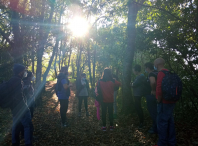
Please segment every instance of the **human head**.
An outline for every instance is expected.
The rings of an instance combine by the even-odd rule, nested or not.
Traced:
[[[154,66],[153,63],[149,62],[145,63],[144,67],[145,65],[145,72],[149,73],[153,71],[154,70]]]
[[[23,77],[27,77],[24,75],[28,75],[26,74],[26,70],[25,66],[24,66],[20,64],[14,64],[13,69],[14,74],[21,77],[22,78]]]
[[[104,70],[102,78],[103,79],[106,81],[109,81],[113,79],[111,71],[111,68],[110,70],[107,66]]]
[[[64,67],[62,67],[60,71],[60,72],[65,74],[68,75],[68,67],[66,66]]]
[[[84,73],[82,73],[81,76],[81,78],[86,78],[86,74]]]
[[[141,71],[141,66],[137,64],[138,65],[135,65],[133,69],[133,73],[136,75],[140,73]]]
[[[162,58],[158,58],[154,61],[154,65],[157,69],[159,71],[164,68],[165,62],[166,61]]]
[[[31,71],[27,71],[27,76],[28,77],[24,78],[30,81],[34,81],[35,79],[34,75]]]

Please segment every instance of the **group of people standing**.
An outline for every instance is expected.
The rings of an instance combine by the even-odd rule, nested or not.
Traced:
[[[69,100],[70,92],[70,87],[72,87],[72,86],[69,81],[68,76],[68,67],[62,67],[60,71],[60,73],[57,78],[58,79],[57,82],[55,90],[56,90],[56,94],[58,98],[60,103],[60,107],[61,123],[62,127],[66,127],[69,126],[66,114],[68,109]],[[86,116],[89,116],[87,101],[89,94],[89,84],[86,78],[86,74],[82,73],[80,78],[76,81],[76,85],[77,93],[76,93],[79,100],[78,109],[79,112],[78,115],[80,117],[82,116],[81,112],[82,102],[84,101],[85,110],[86,112]]]
[[[164,71],[169,71],[164,67],[165,63],[165,61],[163,58],[159,58],[154,61],[154,64],[150,62],[146,63],[145,66],[145,71],[148,75],[148,77],[145,77],[141,72],[141,66],[139,65],[135,65],[133,69],[133,71],[136,76],[135,80],[134,81],[131,85],[133,89],[133,93],[135,101],[135,108],[137,112],[139,119],[139,123],[140,123],[139,127],[140,129],[144,127],[144,116],[143,111],[141,105],[141,100],[143,96],[146,97],[147,107],[148,110],[152,119],[153,123],[151,127],[148,132],[152,134],[158,134],[159,138],[158,142],[158,146],[175,146],[176,144],[176,138],[173,113],[176,101],[166,100],[163,97],[162,86],[162,82],[165,75]]]
[[[102,90],[103,94],[102,111],[103,131],[107,130],[106,129],[106,118],[107,108],[108,110],[110,121],[110,129],[112,130],[114,129],[113,124],[113,106],[115,110],[116,105],[114,101],[117,101],[114,99],[116,96],[116,92],[118,92],[114,89],[117,88],[122,84],[115,79],[114,79],[109,68],[105,68],[102,78],[99,80]],[[68,95],[68,88],[72,86],[69,82],[68,77],[68,68],[66,67],[62,67],[60,74],[59,73],[56,89],[56,93],[60,102],[60,111],[62,122],[62,126],[67,128],[68,124],[66,116],[66,115],[68,107],[68,99],[70,95],[70,91]],[[86,78],[86,74],[82,73],[79,79],[76,80],[76,95],[78,98],[78,108],[79,114],[78,112],[78,117],[81,117],[82,115],[81,111],[82,107],[82,103],[84,100],[84,104],[86,115],[86,116],[90,116],[88,109],[88,105],[87,100],[89,96],[89,84]],[[114,118],[116,115],[116,113],[114,109]]]
[[[169,71],[164,68],[165,61],[161,58],[159,58],[154,61],[154,64],[149,62],[145,64],[145,72],[149,75],[146,78],[141,72],[141,65],[134,65],[133,72],[136,76],[135,80],[131,84],[133,89],[133,93],[135,104],[135,108],[137,112],[139,119],[139,129],[144,128],[144,116],[143,111],[141,105],[141,100],[144,95],[146,97],[147,105],[148,110],[152,119],[153,123],[151,127],[148,132],[152,134],[156,133],[159,137],[158,145],[161,146],[167,146],[165,145],[176,146],[176,139],[174,123],[173,112],[175,105],[176,101],[168,101],[163,98],[162,85],[162,81],[165,76],[164,71]],[[20,137],[19,139],[20,132],[24,137],[26,146],[31,146],[33,138],[33,126],[32,122],[34,107],[34,97],[33,99],[34,90],[31,82],[35,80],[35,78],[32,72],[26,70],[25,66],[19,64],[15,64],[13,69],[14,75],[8,82],[12,91],[12,98],[10,106],[12,113],[13,117],[12,136],[12,142],[13,146],[20,146]],[[109,129],[114,131],[113,116],[113,111],[116,112],[116,92],[121,84],[112,74],[110,68],[105,68],[101,79],[97,81],[96,88],[99,84],[102,94],[103,98],[100,103],[102,110],[102,130],[105,131],[107,130],[106,123],[106,115],[108,111],[110,125]],[[62,127],[68,127],[68,122],[66,114],[68,109],[70,90],[71,85],[68,76],[68,67],[62,67],[61,71],[57,78],[57,83],[55,89],[57,95],[60,102],[60,109],[61,123]],[[81,110],[83,100],[85,105],[86,116],[90,116],[88,109],[87,100],[89,96],[89,84],[86,78],[86,74],[82,73],[80,78],[76,82],[77,96],[79,101],[78,106],[78,116],[81,117],[82,115]]]
[[[147,107],[151,117],[152,121],[152,125],[148,132],[151,134],[158,134],[159,138],[158,145],[161,146],[167,146],[165,145],[176,146],[176,137],[174,123],[173,112],[175,105],[176,101],[171,101],[163,99],[162,85],[162,81],[165,76],[164,71],[169,71],[164,68],[165,60],[161,58],[157,58],[153,63],[149,62],[145,64],[145,72],[148,76],[147,77],[141,73],[141,65],[134,65],[133,72],[136,76],[135,80],[130,84],[133,89],[133,95],[135,103],[135,108],[137,112],[139,119],[139,129],[144,128],[144,116],[143,111],[141,105],[141,101],[142,97],[146,97]],[[100,101],[102,112],[102,130],[105,131],[107,130],[106,123],[106,115],[108,110],[109,119],[110,125],[109,130],[114,130],[113,122],[114,118],[112,113],[116,111],[116,91],[121,85],[112,74],[110,68],[105,68],[101,79],[97,81],[96,88],[99,84],[102,94],[102,101]],[[81,117],[82,115],[81,110],[82,103],[83,99],[86,113],[86,116],[90,116],[89,115],[87,104],[87,99],[89,96],[89,84],[86,78],[86,74],[81,74],[81,78],[77,79],[76,84],[77,92],[76,92],[79,102],[78,106],[79,112],[78,116]],[[67,83],[62,80],[62,84],[64,88],[71,86],[68,81]],[[63,114],[66,114],[65,110]],[[62,114],[61,112],[61,117],[63,117]],[[65,122],[63,119],[63,123]],[[62,103],[61,106],[62,109]]]

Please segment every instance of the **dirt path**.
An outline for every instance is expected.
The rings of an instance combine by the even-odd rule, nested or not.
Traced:
[[[150,135],[146,133],[149,127],[150,123],[148,122],[145,129],[140,132],[137,128],[138,122],[136,117],[133,118],[118,116],[118,119],[114,121],[116,128],[113,132],[107,131],[105,132],[101,131],[102,122],[97,120],[96,115],[96,109],[94,105],[94,99],[89,98],[88,102],[88,106],[91,117],[86,117],[84,108],[82,108],[82,116],[80,119],[78,116],[78,112],[77,107],[78,101],[74,94],[74,88],[72,88],[67,115],[70,126],[65,128],[61,128],[61,123],[59,111],[59,103],[56,96],[54,92],[54,82],[49,82],[46,86],[46,91],[43,96],[43,104],[41,107],[37,107],[34,115],[33,122],[35,131],[33,135],[37,137],[37,139],[34,143],[35,146],[59,146],[72,145],[79,146],[112,145],[122,145],[129,146],[127,145],[136,146],[151,146],[157,143],[157,135]],[[7,146],[11,145],[11,137],[9,134],[5,140],[4,145]],[[146,119],[150,120],[147,116]]]
[[[130,145],[139,146],[156,144],[146,137],[143,133],[139,131],[130,123],[126,123],[120,124],[120,120],[115,120],[115,125],[117,125],[116,130],[112,132],[109,131],[105,132],[101,131],[101,121],[98,121],[96,117],[96,109],[94,105],[94,100],[90,97],[88,101],[88,106],[91,117],[86,117],[84,108],[82,108],[82,117],[80,118],[77,116],[78,112],[77,108],[78,100],[75,96],[73,91],[76,89],[72,88],[71,96],[69,100],[69,106],[67,114],[68,120],[70,126],[65,128],[61,128],[61,123],[59,111],[59,104],[56,96],[53,89],[53,82],[45,87],[47,91],[46,96],[43,97],[43,106],[37,109],[35,114],[35,118],[33,120],[35,131],[34,135],[40,138],[33,144],[40,146],[44,146],[44,145],[48,146],[69,145],[76,145],[80,146],[81,145],[85,146],[90,145]],[[122,118],[121,122],[123,122],[124,119]]]

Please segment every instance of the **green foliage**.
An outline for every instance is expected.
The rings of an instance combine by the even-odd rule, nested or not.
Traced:
[[[135,56],[131,65],[140,64],[144,71],[144,64],[149,61],[152,62],[159,57],[163,57],[166,61],[166,68],[173,70],[182,78],[184,86],[182,99],[177,106],[176,111],[183,119],[190,111],[192,117],[198,112],[198,94],[197,90],[198,86],[197,82],[198,46],[197,42],[198,38],[198,1],[173,0],[165,1],[150,1],[146,0],[138,1],[119,0],[97,1],[87,0],[89,1],[53,0],[36,0],[34,4],[32,1],[20,1],[18,6],[14,12],[8,7],[9,3],[7,0],[0,4],[0,68],[0,81],[7,80],[12,76],[12,66],[17,57],[15,53],[19,53],[23,63],[39,77],[38,69],[39,61],[39,56],[41,56],[41,76],[47,73],[49,81],[55,79],[62,66],[69,65],[69,70],[71,73],[72,78],[77,78],[77,70],[86,73],[92,87],[94,87],[96,82],[100,78],[105,67],[111,67],[112,73],[118,75],[120,81],[123,82],[123,69],[124,61],[128,52],[126,52],[127,44],[127,23],[128,3],[136,4],[139,9],[136,21],[136,36],[134,40],[135,44]],[[77,15],[76,9],[80,15],[88,19],[95,19],[95,22],[91,22],[90,34],[83,38],[77,38],[73,37],[70,30],[65,27],[71,17]],[[122,89],[120,89],[119,94],[120,104],[122,101]],[[13,21],[14,17],[18,16],[17,21]],[[132,80],[136,77],[132,74]],[[20,30],[16,33],[16,28]],[[60,16],[62,18],[59,24]],[[21,38],[16,41],[17,37]],[[15,46],[19,46],[17,49]]]

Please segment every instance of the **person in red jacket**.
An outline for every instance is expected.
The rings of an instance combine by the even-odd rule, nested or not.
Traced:
[[[168,71],[168,70],[164,68],[165,62],[166,61],[162,58],[157,58],[154,62],[154,69],[158,71],[156,91],[156,98],[158,103],[157,106],[157,124],[159,140],[158,141],[158,146],[167,146],[167,145],[171,146],[175,146],[176,144],[176,137],[175,130],[173,113],[175,105],[175,101],[167,101],[163,99],[162,85],[162,81],[165,76],[165,74],[161,71],[163,70]]]
[[[113,124],[113,111],[114,95],[114,88],[121,86],[121,83],[114,79],[113,79],[111,71],[109,68],[105,68],[104,71],[102,78],[98,81],[96,87],[98,84],[98,82],[100,82],[100,86],[102,93],[103,98],[103,102],[101,103],[102,107],[102,117],[103,125],[102,130],[105,131],[106,131],[106,119],[107,107],[108,109],[109,118],[110,124],[110,130],[112,131],[114,129]]]

